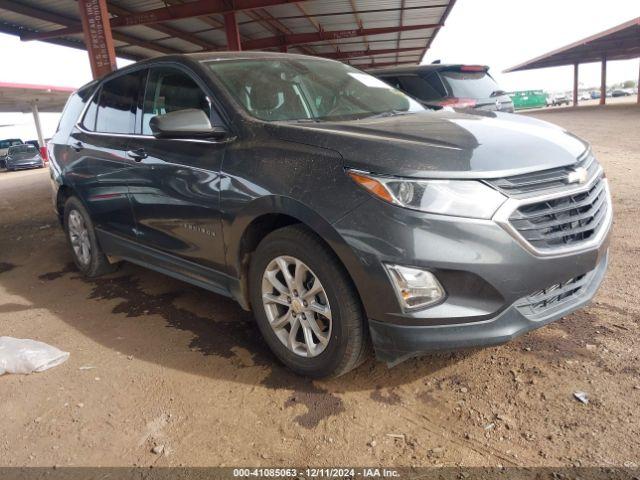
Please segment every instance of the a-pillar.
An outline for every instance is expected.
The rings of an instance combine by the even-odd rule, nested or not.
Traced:
[[[236,16],[234,11],[224,14],[225,31],[227,42],[227,49],[231,51],[238,51],[242,50],[239,31]]]
[[[106,0],[79,0],[78,3],[83,30],[84,41],[88,52],[92,73],[94,78],[102,77],[117,68],[115,51]]]

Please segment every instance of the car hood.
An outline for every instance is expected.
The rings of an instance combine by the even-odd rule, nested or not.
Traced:
[[[334,150],[341,154],[347,167],[382,174],[422,178],[494,178],[574,164],[588,146],[586,142],[557,126],[525,116],[504,113],[476,111],[469,113],[443,109],[396,116],[343,122],[285,123],[270,124],[272,134],[282,139]]]

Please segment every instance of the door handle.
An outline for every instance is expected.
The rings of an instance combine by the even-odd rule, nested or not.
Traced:
[[[72,144],[72,148],[77,152],[81,151],[84,147],[83,143],[79,141],[76,142]]]
[[[146,152],[143,148],[137,148],[139,149],[127,150],[126,155],[134,160],[134,161],[139,162],[144,159],[148,156]]]

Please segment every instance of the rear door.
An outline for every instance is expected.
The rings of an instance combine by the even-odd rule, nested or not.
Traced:
[[[198,139],[158,139],[153,136],[148,123],[152,117],[179,110],[196,108],[204,111],[215,125],[222,125],[222,120],[212,108],[212,103],[201,82],[195,75],[177,66],[159,66],[149,69],[145,96],[139,107],[136,134],[128,143],[128,154],[135,162],[134,172],[128,183],[137,227],[139,241],[148,247],[218,270],[224,269],[225,263],[220,208],[220,170],[228,142]]]
[[[128,138],[134,132],[137,101],[144,77],[143,72],[137,71],[120,75],[105,82],[98,88],[77,126],[72,130],[67,143],[66,176],[87,208],[96,227],[125,237],[136,238],[135,223],[128,195],[128,185],[134,162],[125,154]]]

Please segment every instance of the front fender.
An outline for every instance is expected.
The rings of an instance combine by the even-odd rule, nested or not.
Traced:
[[[225,244],[227,245],[226,258],[230,276],[241,279],[243,270],[241,248],[243,237],[253,223],[269,215],[285,215],[304,225],[320,237],[331,249],[335,253],[354,283],[360,293],[359,285],[365,285],[365,273],[354,251],[348,244],[332,224],[308,206],[297,200],[284,196],[270,195],[254,200],[235,216],[234,221],[226,225],[224,229]],[[240,299],[245,295],[240,290],[244,287],[240,284],[236,287],[232,287],[232,292],[235,298]]]

